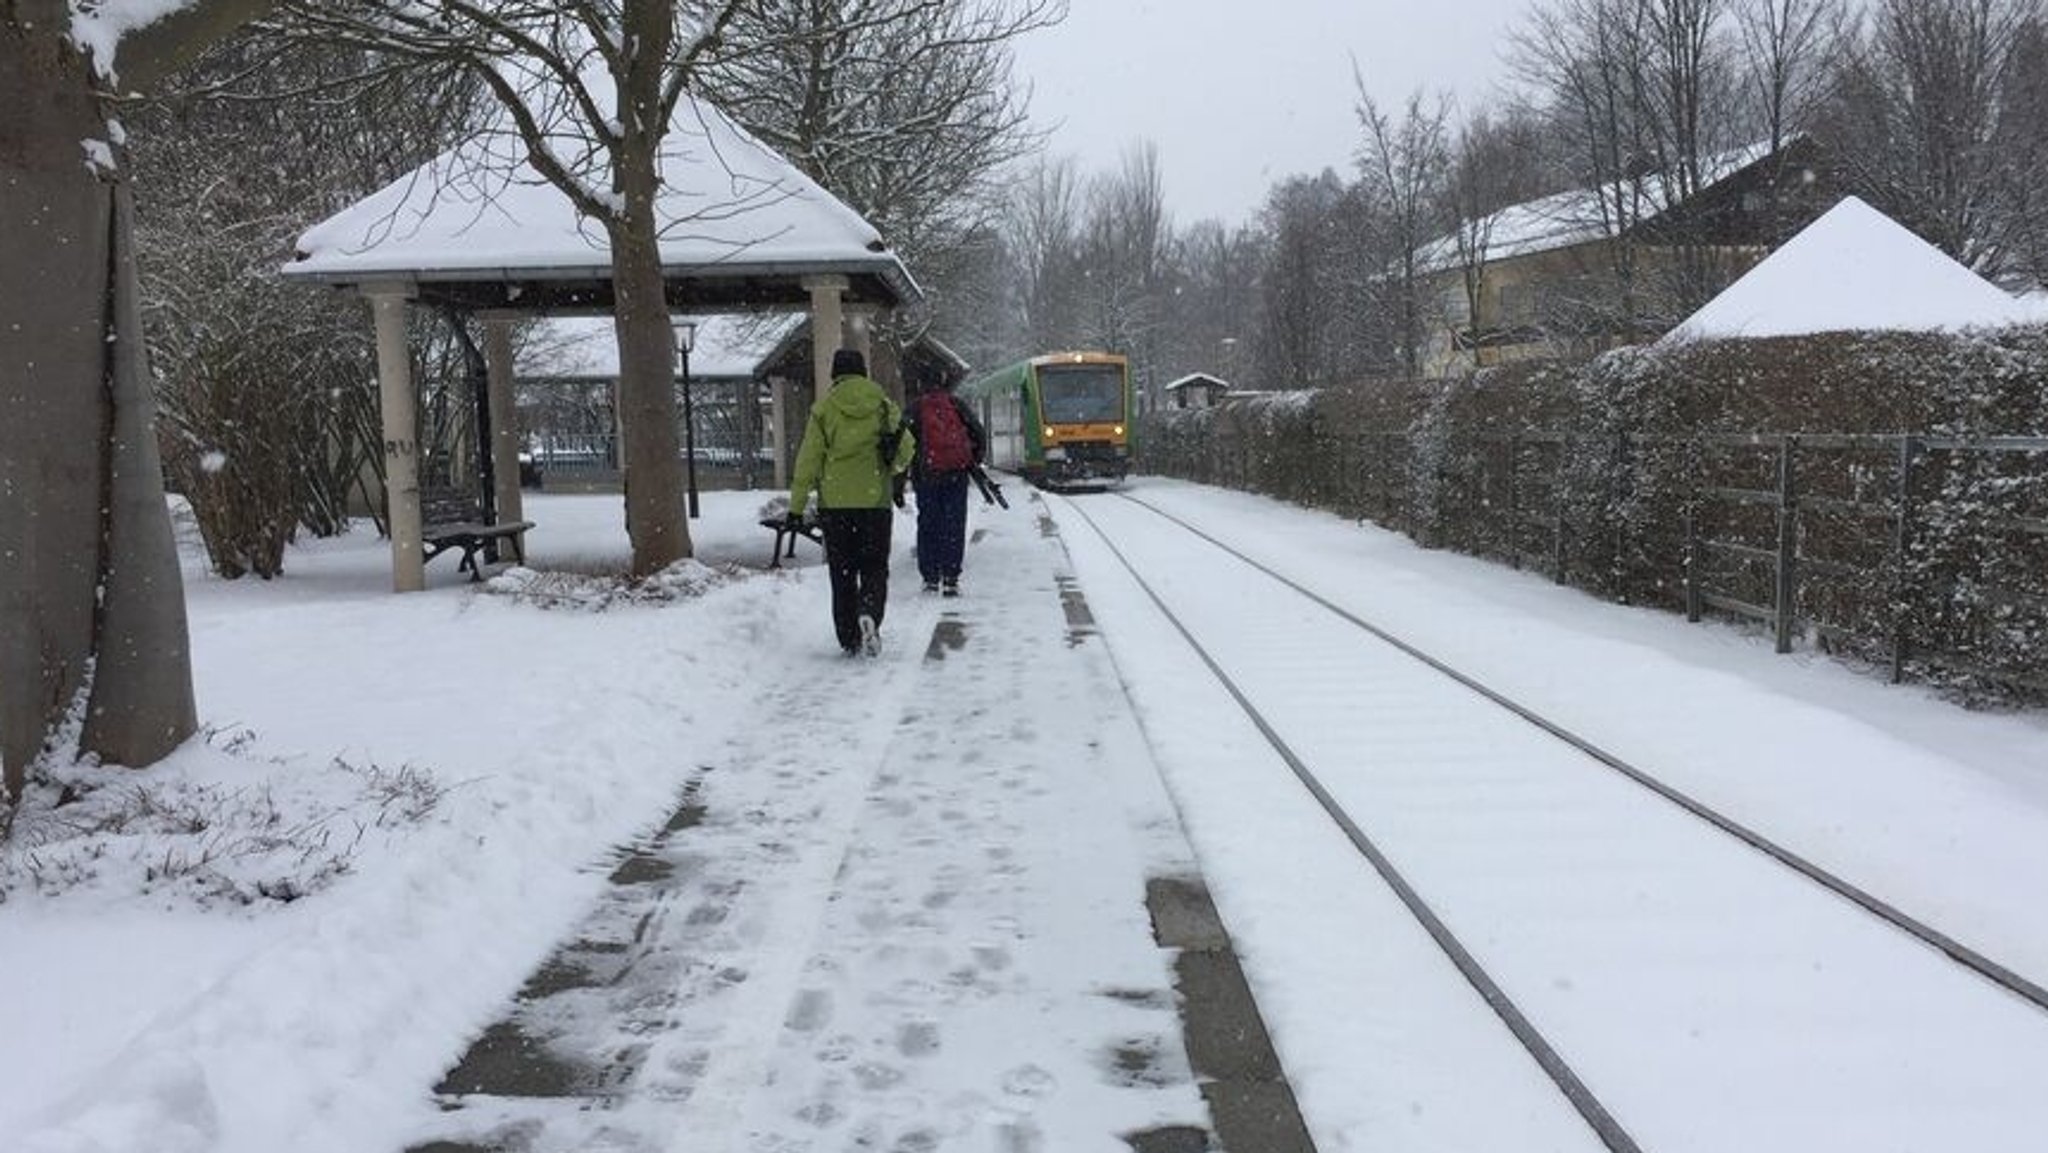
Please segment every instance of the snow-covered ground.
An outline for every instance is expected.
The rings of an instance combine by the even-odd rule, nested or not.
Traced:
[[[1482,1080],[1454,1058],[1500,1039],[1396,1011],[1444,989],[1444,972],[1337,971],[1347,945],[1391,930],[1329,911],[1324,837],[1288,780],[1246,771],[1264,754],[1218,715],[1206,678],[1060,503],[975,512],[965,598],[939,603],[916,593],[904,518],[884,659],[850,663],[836,654],[814,547],[793,571],[769,575],[756,495],[711,493],[695,529],[701,563],[633,599],[572,575],[624,567],[616,497],[533,498],[532,576],[470,587],[443,558],[421,596],[389,596],[385,548],[368,533],[296,548],[280,582],[220,582],[187,567],[201,709],[210,734],[149,774],[77,773],[97,793],[25,820],[5,865],[0,962],[0,1148],[35,1150],[377,1150],[465,1131],[436,1109],[429,1091],[544,957],[602,902],[617,847],[646,841],[691,786],[707,817],[680,839],[709,930],[675,937],[676,1002],[639,1064],[638,1092],[607,1113],[544,1117],[550,1146],[718,1149],[1124,1149],[1116,1133],[1201,1118],[1159,991],[1171,979],[1144,923],[1143,878],[1200,864],[1242,953],[1320,1149],[1579,1148],[1587,1138],[1553,1117],[1483,1110],[1528,1088]],[[2048,862],[2048,726],[2039,717],[1982,715],[1807,657],[1783,658],[1743,631],[1612,606],[1473,559],[1420,551],[1398,536],[1242,495],[1141,478],[1131,486],[1611,748],[1678,775],[1680,783],[2039,980],[2048,975],[2048,928],[2033,908]],[[1090,599],[1102,636],[1070,638],[1059,583],[1070,572]],[[1408,1077],[1386,1075],[1427,1044],[1452,1059]],[[1113,1075],[1134,1044],[1153,1055],[1151,1076]],[[1673,1082],[1675,1102],[1710,1090]]]

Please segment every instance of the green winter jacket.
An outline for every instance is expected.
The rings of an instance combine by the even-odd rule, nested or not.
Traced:
[[[914,444],[910,436],[900,436],[892,468],[885,473],[880,460],[878,439],[883,430],[900,428],[903,414],[876,383],[863,375],[837,377],[830,391],[813,405],[796,458],[789,505],[791,516],[802,516],[814,487],[818,491],[820,509],[861,509],[889,507],[892,495],[891,475],[906,472],[914,457]]]

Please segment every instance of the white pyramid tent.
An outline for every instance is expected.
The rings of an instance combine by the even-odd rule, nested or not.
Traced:
[[[1794,335],[1839,331],[1919,331],[1998,326],[2039,320],[2042,313],[1987,281],[1858,198],[1848,196],[1668,334],[1661,342]]]

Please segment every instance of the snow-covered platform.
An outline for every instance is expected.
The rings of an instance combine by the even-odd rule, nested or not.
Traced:
[[[385,596],[382,545],[367,537],[297,548],[281,582],[230,584],[190,574],[202,712],[218,733],[145,777],[82,775],[148,791],[123,809],[117,788],[56,812],[74,832],[10,861],[0,919],[0,969],[42,992],[0,1003],[0,1126],[13,1149],[398,1150],[438,1141],[562,1148],[1122,1150],[1211,1132],[1223,1107],[1175,1005],[1205,934],[1161,913],[1179,877],[1204,879],[1318,1148],[1595,1148],[1425,948],[1260,741],[1072,512],[1109,495],[974,509],[964,597],[955,603],[916,592],[905,516],[883,658],[847,661],[833,643],[816,550],[771,576],[757,495],[711,493],[698,529],[700,561],[636,591],[572,575],[624,569],[616,497],[541,497],[532,504],[534,569],[472,587],[449,569],[420,597]],[[2048,859],[2048,727],[2039,716],[1977,714],[1817,658],[1783,658],[1742,630],[1598,603],[1530,576],[1254,497],[1141,478],[1132,489],[1921,914],[2037,979],[2048,970],[2048,932],[2034,911]],[[1596,980],[1545,941],[1546,918],[1495,910],[1485,874],[1522,875],[1498,836],[1416,842],[1402,864],[1468,895],[1457,925],[1629,1105],[1625,1120],[1649,1134],[1745,1133],[1747,1149],[1828,1147],[1843,1132],[1969,1128],[1974,1148],[2029,1149],[2034,1095],[1984,1080],[1967,1099],[1893,1097],[1864,1111],[1816,1110],[1848,1091],[1838,1079],[1778,1063],[1826,1044],[1889,1045],[1878,1016],[1894,989],[1867,987],[1858,1013],[1816,1022],[1785,1005],[1780,1038],[1725,1066],[1732,1021],[1703,1018],[1669,1044],[1641,1038],[1683,1019],[1610,1010],[1652,989]],[[1384,716],[1357,768],[1457,754],[1450,770],[1487,773],[1485,728],[1403,728],[1389,679],[1369,689],[1284,657],[1242,601],[1211,613],[1229,641],[1272,662],[1264,694],[1341,727]],[[492,1035],[569,1054],[548,1097],[523,1097],[469,1077]],[[1656,985],[1713,970],[1711,942],[1676,933]],[[1426,773],[1376,819],[1454,818]],[[459,640],[483,678],[391,657]],[[1158,573],[1198,599],[1221,589],[1212,569],[1182,560]],[[497,719],[483,735],[447,733],[439,718],[484,710]],[[1474,801],[1543,805],[1507,779]],[[1172,550],[1123,520],[1133,554]],[[1730,1069],[1726,1079],[1658,1075],[1678,1067]],[[1528,874],[1531,899],[1569,894]]]

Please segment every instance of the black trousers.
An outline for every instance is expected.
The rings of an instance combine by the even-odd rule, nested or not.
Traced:
[[[858,616],[869,616],[879,628],[886,608],[888,574],[894,513],[891,508],[822,510],[818,513],[830,578],[835,632],[841,648],[853,648],[860,644]]]

